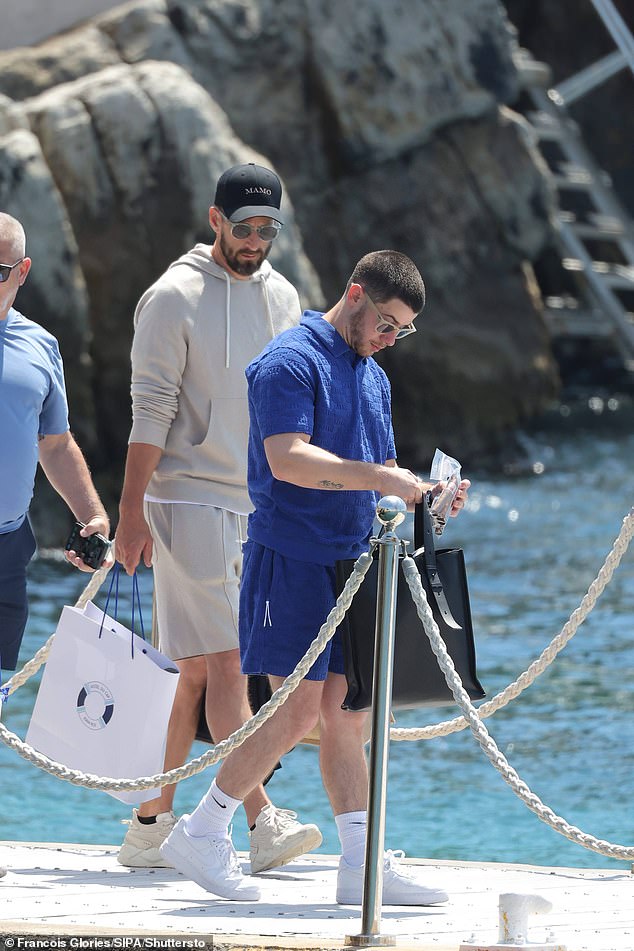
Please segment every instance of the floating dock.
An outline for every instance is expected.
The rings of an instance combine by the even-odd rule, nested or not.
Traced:
[[[335,904],[337,857],[317,854],[299,859],[282,868],[257,875],[263,893],[260,902],[235,902],[218,899],[172,869],[125,869],[116,862],[118,847],[42,843],[0,842],[0,865],[8,869],[0,883],[0,949],[10,951],[110,951],[117,948],[183,951],[279,951],[334,951],[351,946],[346,938],[361,934],[361,908]],[[550,913],[530,916],[524,945],[515,943],[513,947],[567,951],[634,951],[634,877],[628,864],[621,869],[583,869],[425,860],[405,860],[418,867],[424,879],[447,890],[451,899],[446,905],[431,907],[384,907],[381,918],[380,936],[394,936],[399,951],[453,951],[512,947],[498,943],[499,895],[510,892],[540,895],[553,904]],[[246,872],[249,859],[240,853]]]

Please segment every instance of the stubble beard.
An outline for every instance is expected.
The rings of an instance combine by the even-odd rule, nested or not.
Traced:
[[[239,252],[233,252],[222,234],[220,236],[220,248],[226,263],[233,272],[242,276],[250,276],[258,270],[271,251],[271,246],[270,242],[263,250],[256,252],[256,257],[246,260],[239,258]]]
[[[363,343],[363,336],[362,325],[364,321],[365,312],[363,309],[359,312],[351,315],[348,328],[348,343],[351,349],[364,358],[373,355],[372,349],[368,343]]]

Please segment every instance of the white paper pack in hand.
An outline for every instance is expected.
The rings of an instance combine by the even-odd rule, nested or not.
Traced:
[[[102,777],[134,779],[163,772],[167,728],[178,681],[178,671],[174,662],[89,601],[83,610],[68,606],[63,609],[45,667],[26,738],[28,744],[51,759],[74,769]],[[136,804],[157,797],[161,789],[154,788],[138,791],[106,791],[123,802]]]
[[[430,509],[434,522],[434,530],[437,535],[442,534],[446,520],[450,512],[461,481],[461,467],[460,463],[437,448],[433,457],[430,473],[430,479],[435,482],[441,482],[445,483],[441,491],[433,497]]]

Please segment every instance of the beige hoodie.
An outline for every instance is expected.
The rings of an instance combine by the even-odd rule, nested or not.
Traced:
[[[248,280],[236,280],[212,260],[209,245],[198,244],[175,262],[141,297],[134,316],[135,332],[132,349],[132,391],[133,423],[129,441],[153,444],[165,450],[148,486],[146,494],[160,500],[209,504],[245,515],[252,510],[246,487],[246,464],[249,420],[245,368],[275,335],[299,322],[301,305],[295,288],[266,261]]]

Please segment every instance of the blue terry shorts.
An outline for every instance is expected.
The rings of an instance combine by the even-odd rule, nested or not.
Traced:
[[[37,545],[27,517],[19,528],[9,533],[0,534],[0,668],[15,671],[28,614],[26,574],[27,566],[35,551]]]
[[[242,671],[247,674],[269,674],[281,677],[289,676],[306,652],[336,601],[335,567],[294,560],[249,540],[244,544],[239,611],[239,631]],[[344,674],[341,634],[337,630],[307,674],[305,679],[323,681],[329,672]]]

